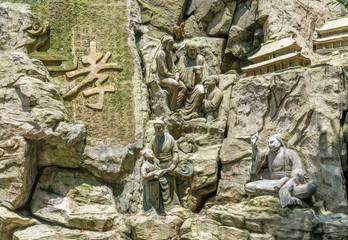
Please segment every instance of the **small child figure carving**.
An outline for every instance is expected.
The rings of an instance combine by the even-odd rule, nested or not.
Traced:
[[[145,158],[145,162],[143,164],[141,168],[141,173],[144,180],[143,191],[143,208],[148,214],[155,210],[159,214],[164,216],[164,206],[162,198],[162,194],[166,194],[161,192],[161,185],[165,184],[166,179],[161,177],[167,173],[168,169],[161,169],[159,160],[155,157],[153,151],[147,148],[140,152],[143,157]]]

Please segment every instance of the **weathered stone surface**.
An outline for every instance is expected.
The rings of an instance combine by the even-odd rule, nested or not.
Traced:
[[[23,137],[17,136],[19,137],[12,138],[18,145],[18,149],[5,149],[5,153],[0,157],[1,161],[0,168],[0,177],[1,181],[0,194],[0,201],[1,205],[8,207],[10,209],[16,209],[24,205],[27,201],[30,195],[35,179],[37,173],[35,159],[36,159],[35,152],[35,147],[27,142]],[[8,133],[3,135],[7,141],[10,138],[5,136],[10,136],[14,133]]]
[[[348,216],[343,214],[330,214],[326,216],[324,215],[319,215],[320,222],[319,225],[319,232],[320,230],[323,232],[322,239],[326,240],[331,239],[347,239],[348,235],[348,230],[347,232],[348,226]]]
[[[31,23],[29,18],[31,15],[29,5],[19,4],[15,4],[7,2],[2,2],[0,5],[0,33],[1,31],[0,40],[0,50],[6,50],[11,51],[18,50],[24,50],[24,46],[27,41],[28,33],[23,29]]]
[[[85,229],[90,230],[105,231],[111,229],[114,220],[118,215],[112,190],[107,186],[89,174],[84,173],[74,170],[60,169],[56,167],[49,167],[44,169],[38,183],[31,202],[30,207],[32,214],[47,221],[59,223],[72,228]]]
[[[61,122],[57,124],[57,125],[52,135],[41,141],[38,145],[37,153],[38,155],[38,167],[54,166],[74,168],[77,168],[82,166],[84,148],[87,135],[87,131],[86,126],[81,123],[75,123],[73,124],[65,122]]]
[[[214,145],[216,146],[199,147],[195,153],[187,155],[183,157],[193,163],[194,173],[192,179],[188,182],[179,185],[179,194],[182,198],[181,201],[184,207],[191,209],[195,209],[199,207],[202,202],[204,197],[216,190],[218,178],[218,172],[219,152],[221,145]],[[188,187],[190,190],[185,194]]]
[[[0,77],[2,80],[0,86],[0,92],[2,115],[0,122],[2,130],[0,139],[4,140],[8,140],[13,136],[19,144],[17,149],[10,149],[2,158],[1,176],[3,184],[0,191],[4,191],[0,196],[2,204],[12,209],[15,209],[24,205],[28,198],[36,176],[36,150],[35,141],[46,138],[53,133],[53,128],[58,122],[67,120],[67,114],[58,92],[52,82],[48,73],[40,61],[30,59],[27,55],[22,52],[4,52],[0,54]]]
[[[37,224],[39,223],[37,220],[28,218],[28,217],[9,211],[7,208],[1,207],[0,208],[0,239],[5,240],[10,240],[12,239],[13,231],[18,228],[22,228]]]
[[[218,222],[210,219],[206,219],[201,217],[191,219],[187,219],[183,224],[180,229],[180,239],[189,240],[209,239],[220,240],[245,240],[249,239],[249,232],[245,230],[238,229],[238,228],[223,226]]]
[[[250,236],[250,238],[248,239],[253,240],[275,240],[275,239],[272,235],[266,234],[251,233]]]
[[[221,35],[227,35],[229,31],[232,21],[234,12],[236,8],[236,2],[232,2],[232,3],[227,4],[225,8],[216,15],[213,20],[209,23],[206,32],[207,30],[208,35],[214,36]]]
[[[272,235],[277,238],[284,239],[313,239],[316,233],[317,219],[314,211],[310,209],[304,210],[295,210],[290,216],[284,217],[275,216],[270,222],[266,222],[263,228],[265,232]]]
[[[240,2],[237,6],[234,13],[232,24],[229,30],[227,43],[223,60],[222,67],[222,71],[225,72],[232,69],[238,71],[241,66],[240,62],[241,63],[246,64],[245,60],[248,54],[252,52],[256,48],[260,45],[254,44],[254,38],[255,32],[260,26],[257,21],[257,1],[253,0],[249,0],[244,2]],[[238,59],[241,59],[238,64],[231,64],[231,61],[234,62]]]
[[[143,35],[140,40],[139,45],[139,49],[141,58],[143,63],[143,67],[145,74],[144,78],[149,88],[149,94],[151,98],[150,104],[151,108],[153,114],[158,116],[162,114],[169,115],[170,113],[167,102],[167,95],[165,91],[160,87],[158,80],[156,63],[156,57],[157,53],[160,49],[160,42],[158,39],[152,38],[146,35]]]
[[[223,157],[221,157],[222,164],[220,173],[221,177],[219,181],[219,184],[217,193],[217,197],[218,201],[223,202],[227,201],[238,202],[242,200],[245,193],[244,187],[245,183],[249,181],[250,179],[249,167],[250,163],[250,158],[234,163],[223,164]],[[228,150],[227,151],[224,147],[220,154],[225,154]]]
[[[142,8],[142,19],[143,23],[149,23],[150,34],[155,37],[160,38],[165,34],[172,34],[173,28],[175,24],[180,24],[183,17],[187,2],[187,0],[179,0],[181,1],[172,0],[164,2],[161,0],[138,0],[140,5]]]
[[[206,36],[206,30],[209,23],[213,21],[217,22],[216,17],[216,15],[221,15],[225,6],[226,6],[225,1],[221,0],[189,0],[188,3],[185,14],[186,16],[190,16],[185,20],[185,29],[189,32],[185,35],[188,37]]]
[[[230,204],[222,206],[214,206],[207,210],[207,217],[213,219],[226,226],[230,226],[242,229],[246,229],[253,232],[261,232],[257,235],[252,236],[256,239],[274,239],[272,236],[282,239],[310,239],[317,233],[318,219],[315,213],[312,209],[298,209],[292,210],[287,208],[285,209],[281,208],[276,197],[270,196],[262,196],[251,199],[249,202],[242,202],[238,204]]]
[[[125,146],[114,139],[107,139],[103,141],[90,142],[90,145],[86,146],[84,154],[84,158],[82,166],[86,169],[90,171],[93,175],[102,179],[107,182],[111,183],[124,184],[126,180],[127,174],[131,173],[135,165],[136,158],[140,150],[143,146],[140,140],[136,141],[136,143]]]
[[[278,199],[273,196],[260,196],[238,204],[216,205],[210,208],[205,211],[207,219],[211,219],[223,226],[229,226],[250,231],[250,239],[314,239],[318,236],[322,236],[323,239],[345,239],[347,236],[347,215],[341,214],[331,214],[325,215],[319,214],[312,209],[308,208],[299,209],[281,208],[278,203]],[[181,229],[185,229],[194,218],[186,220]]]
[[[155,215],[145,216],[138,215],[138,216],[131,217],[129,218],[132,229],[132,239],[139,240],[156,239],[160,240],[164,240],[179,239],[178,232],[181,225],[183,221],[180,217],[176,216],[167,216],[167,217]]]
[[[207,35],[203,23],[197,21],[197,19],[195,15],[191,15],[186,21],[185,19],[185,29],[187,32],[185,36],[188,38],[199,37],[206,37]]]
[[[125,235],[126,234],[121,233],[117,230],[113,230],[104,232],[97,232],[80,230],[76,230],[54,226],[42,224],[40,225],[33,226],[22,230],[18,230],[14,233],[13,240],[43,240],[47,239],[54,240],[69,240],[73,239],[82,240],[92,240],[96,239],[105,240],[122,240],[131,239]]]
[[[341,156],[345,146],[339,134],[341,126],[340,122],[342,106],[346,96],[346,91],[340,76],[342,70],[338,67],[319,67],[315,68],[307,68],[279,73],[241,79],[234,86],[232,92],[232,105],[230,113],[229,131],[228,136],[225,140],[221,152],[221,162],[225,165],[220,184],[219,195],[230,196],[230,201],[239,201],[244,193],[243,187],[248,179],[245,166],[251,150],[250,136],[259,131],[259,140],[264,139],[260,143],[261,148],[266,149],[266,141],[268,136],[278,133],[288,133],[288,146],[293,146],[302,157],[307,172],[306,179],[317,187],[316,198],[324,200],[327,209],[338,211],[346,209],[347,204],[346,191],[342,175]],[[226,185],[229,179],[231,185]],[[326,79],[319,82],[318,79]]]
[[[3,88],[1,92],[1,97],[4,101],[3,108],[7,109],[8,113],[3,115],[2,123],[7,125],[8,132],[16,132],[24,136],[28,139],[35,140],[41,139],[51,134],[52,130],[51,128],[61,121],[67,120],[67,114],[60,96],[56,88],[52,82],[48,73],[40,61],[31,59],[23,52],[5,52],[0,55],[1,61],[0,69],[2,81],[0,87]],[[8,109],[11,105],[11,111]]]

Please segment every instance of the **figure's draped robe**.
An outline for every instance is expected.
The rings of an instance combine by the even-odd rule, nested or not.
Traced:
[[[159,160],[161,169],[168,169],[173,163],[177,165],[178,157],[178,148],[176,142],[173,137],[169,133],[165,133],[162,139],[156,135],[152,137],[148,145],[148,148],[152,149],[154,153],[156,158]],[[164,208],[168,209],[172,208],[175,204],[180,204],[176,191],[176,182],[174,177],[167,173],[159,179],[161,191],[161,196],[164,204]]]
[[[181,57],[178,63],[178,70],[180,74],[180,78],[186,86],[187,90],[187,94],[184,105],[183,109],[180,109],[182,113],[189,118],[194,117],[198,117],[198,113],[200,112],[201,107],[204,96],[204,88],[202,84],[202,79],[208,78],[208,70],[207,65],[203,56],[198,54],[194,60],[190,58],[186,55]],[[195,66],[203,66],[203,68],[197,72],[192,68]]]
[[[255,146],[253,157],[253,161],[251,171],[252,176],[260,175],[261,171],[267,166],[269,173],[268,179],[263,179],[248,183],[245,188],[248,194],[268,193],[278,193],[279,195],[280,203],[283,207],[294,203],[294,198],[292,195],[299,198],[306,198],[310,196],[314,193],[315,189],[314,185],[307,183],[302,184],[304,180],[303,177],[305,172],[300,158],[296,152],[285,147],[281,147],[275,154],[269,150],[262,152]]]
[[[148,212],[154,209],[159,213],[163,212],[164,209],[163,202],[160,195],[160,184],[158,179],[154,179],[153,177],[150,177],[150,174],[156,171],[160,170],[159,162],[156,158],[154,164],[147,161],[146,161],[142,167],[142,175],[144,179],[143,190],[143,209]]]
[[[223,94],[219,88],[217,87],[215,87],[211,92],[209,91],[207,92],[206,97],[206,101],[203,102],[202,108],[205,113],[206,113],[206,117],[208,122],[214,119],[218,116],[218,109],[221,102],[223,98]]]

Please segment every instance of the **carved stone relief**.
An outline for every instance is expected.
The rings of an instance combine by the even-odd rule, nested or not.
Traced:
[[[29,25],[25,28],[26,30],[29,34],[29,38],[26,44],[25,44],[29,51],[29,52],[33,52],[36,51],[46,45],[49,39],[49,33],[50,27],[49,22],[46,21],[42,23],[38,21],[35,23],[33,23]]]
[[[304,199],[312,196],[315,192],[315,187],[313,184],[304,182],[304,178],[305,170],[300,157],[299,157],[298,153],[291,149],[288,149],[280,135],[274,135],[269,138],[268,143],[269,149],[265,151],[261,151],[256,144],[258,137],[258,133],[257,133],[251,137],[252,147],[252,158],[253,160],[251,170],[252,180],[256,180],[245,185],[245,190],[248,195],[254,195],[275,193],[279,193],[279,200],[282,207],[293,205],[303,205],[300,199]]]
[[[84,64],[89,64],[89,66],[76,70],[65,73],[68,78],[73,78],[80,75],[88,73],[88,75],[81,82],[77,84],[66,93],[63,96],[64,99],[70,98],[78,94],[81,89],[91,83],[96,79],[95,86],[91,89],[87,89],[82,92],[85,97],[97,94],[99,95],[98,102],[94,104],[87,104],[88,107],[99,110],[103,109],[104,101],[104,96],[106,92],[113,92],[115,91],[114,87],[110,86],[104,86],[102,85],[108,78],[110,76],[106,73],[100,73],[100,71],[110,69],[114,69],[122,72],[122,68],[116,63],[106,63],[112,54],[108,51],[105,55],[97,52],[96,42],[90,42],[90,55],[81,57]]]

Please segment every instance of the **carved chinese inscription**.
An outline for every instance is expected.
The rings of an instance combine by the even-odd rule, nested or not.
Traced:
[[[95,104],[87,104],[88,107],[99,110],[103,109],[104,100],[104,96],[106,92],[113,92],[115,91],[114,87],[110,86],[103,86],[102,84],[108,79],[109,75],[106,73],[100,73],[100,71],[109,69],[113,69],[117,70],[122,71],[122,68],[115,63],[106,63],[112,54],[108,51],[105,55],[97,52],[96,46],[96,42],[90,42],[90,52],[88,56],[82,56],[82,63],[89,64],[89,66],[76,70],[65,73],[68,78],[72,78],[80,75],[88,73],[85,79],[84,79],[67,92],[62,98],[69,98],[74,96],[84,87],[91,83],[96,79],[96,81],[93,88],[87,89],[82,92],[84,97],[88,97],[92,95],[99,94],[98,102]]]
[[[36,51],[47,43],[49,38],[49,33],[50,27],[49,22],[46,21],[42,23],[38,22],[33,24],[28,25],[25,29],[29,34],[29,38],[30,38],[26,44],[25,44],[30,52],[32,52]]]

